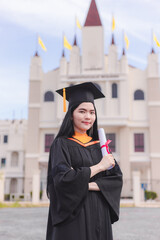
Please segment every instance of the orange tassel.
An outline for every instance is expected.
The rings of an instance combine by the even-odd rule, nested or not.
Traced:
[[[63,90],[63,111],[66,112],[66,91],[64,87]]]

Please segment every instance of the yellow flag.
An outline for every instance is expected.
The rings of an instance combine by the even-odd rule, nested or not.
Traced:
[[[82,29],[81,25],[77,17],[76,20],[76,24],[79,29]]]
[[[72,49],[72,47],[69,43],[65,35],[64,37],[64,47],[70,50]]]
[[[160,47],[160,43],[157,38],[155,34],[153,34],[153,39],[156,43],[157,46]]]
[[[129,47],[129,42],[128,38],[126,34],[124,34],[124,39],[126,43],[126,49],[130,48]]]
[[[39,36],[38,38],[38,42],[40,46],[41,46],[44,51],[48,51],[47,50],[41,38]]]
[[[115,29],[115,20],[113,16],[112,18],[112,31],[116,30]]]

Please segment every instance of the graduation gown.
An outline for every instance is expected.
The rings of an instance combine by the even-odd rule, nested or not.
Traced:
[[[122,185],[122,174],[118,164],[116,163],[115,167],[111,169],[100,173],[90,178],[91,171],[90,167],[100,162],[102,156],[99,141],[92,141],[86,144],[84,144],[75,139],[68,139],[64,137],[60,137],[55,139],[51,147],[49,159],[49,169],[48,173],[49,177],[48,192],[50,200],[46,240],[112,240],[112,229],[111,224],[119,219],[119,208],[120,196]],[[100,191],[88,191],[88,182],[96,182],[100,189]]]

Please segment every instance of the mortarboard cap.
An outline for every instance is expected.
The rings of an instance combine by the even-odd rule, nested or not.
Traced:
[[[57,90],[56,92],[62,96],[64,101],[64,111],[66,111],[65,102],[65,98],[69,103],[69,108],[77,104],[79,104],[83,102],[90,102],[94,103],[94,99],[104,98],[105,97],[101,91],[100,90],[98,84],[97,84],[90,82],[86,82],[84,83],[75,85]]]

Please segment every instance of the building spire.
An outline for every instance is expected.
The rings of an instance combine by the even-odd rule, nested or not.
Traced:
[[[112,38],[111,45],[115,45],[114,34],[112,32]]]
[[[153,47],[152,46],[151,53],[151,54],[155,54],[155,51]]]
[[[76,35],[75,36],[73,46],[77,46],[77,42]]]
[[[126,55],[125,50],[125,48],[123,48],[122,55],[125,56]]]
[[[99,14],[96,4],[95,0],[91,0],[91,2],[87,16],[84,26],[102,26],[101,20]]]
[[[62,55],[62,57],[65,57],[65,53],[63,48]]]
[[[38,51],[36,51],[34,55],[34,57],[39,57]]]

